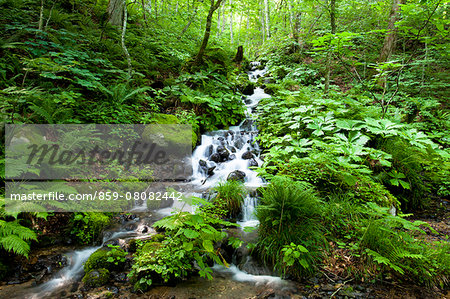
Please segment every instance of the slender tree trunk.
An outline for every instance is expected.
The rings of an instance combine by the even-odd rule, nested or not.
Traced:
[[[331,68],[332,52],[331,45],[332,39],[333,39],[336,32],[335,8],[335,0],[330,0],[330,8],[329,6],[330,18],[331,31],[332,37],[331,35],[330,42],[327,57],[326,68],[325,85],[324,90],[325,94],[328,94],[329,89],[331,72]]]
[[[195,65],[199,65],[201,64],[203,60],[203,56],[209,40],[212,22],[213,15],[215,11],[219,8],[221,3],[224,0],[211,0],[211,3],[209,11],[207,16],[206,23],[205,31],[201,46],[195,60]]]
[[[250,16],[249,18],[250,14],[250,10],[248,7],[247,15],[246,34],[246,40],[247,50],[249,47],[249,36],[248,31],[249,33],[249,22]]]
[[[121,42],[122,48],[126,57],[128,66],[128,78],[131,79],[132,70],[131,59],[130,55],[125,44],[125,38],[127,23],[127,11],[126,0],[123,0],[123,14],[124,12],[123,18],[123,22],[121,38]]]
[[[242,21],[243,17],[241,13],[239,16],[239,27],[237,39],[237,43],[239,44],[241,39],[241,33],[242,25]]]
[[[218,11],[217,17],[218,15],[217,22],[217,37],[219,38],[221,35],[221,12],[222,12],[220,8]]]
[[[193,13],[191,17],[186,25],[183,29],[181,33],[178,38],[179,39],[180,39],[182,35],[186,32],[189,27],[194,19],[196,15],[198,10],[198,6],[195,6],[194,9]]]
[[[294,26],[293,11],[292,13],[293,8],[291,2],[291,0],[288,1],[289,18],[290,29],[292,32],[294,37]]]
[[[268,0],[264,0],[264,5],[265,23],[266,37],[269,38],[270,36],[270,24],[269,7]]]
[[[44,7],[44,0],[41,0],[40,15],[38,25],[38,29],[41,30],[43,29],[43,21],[44,15],[43,17]]]
[[[233,6],[232,8],[233,3],[232,0],[229,1],[230,5],[230,40],[232,45],[234,41],[233,40]]]
[[[222,20],[221,35],[224,32],[226,24],[226,20],[225,5],[223,5],[221,11],[222,9]]]
[[[266,34],[264,18],[264,11],[262,10],[260,10],[260,18],[262,30],[260,31],[262,31],[263,39],[263,43],[265,42],[266,38]]]
[[[146,13],[146,10],[144,0],[141,0],[142,9],[143,13],[144,21],[146,25],[147,27],[148,25]]]
[[[393,52],[395,45],[395,43],[397,32],[395,24],[399,17],[400,4],[402,4],[402,0],[393,0],[392,4],[389,18],[387,35],[386,34],[383,46],[381,50],[378,62],[382,63],[388,61]]]
[[[51,18],[53,9],[55,5],[55,4],[54,2],[50,10],[49,15],[46,22],[44,29],[44,31],[46,31]]]
[[[108,20],[110,24],[114,26],[118,26],[123,24],[124,8],[125,2],[122,0],[109,0],[107,11],[109,18]]]

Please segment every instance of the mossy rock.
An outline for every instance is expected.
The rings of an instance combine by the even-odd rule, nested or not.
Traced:
[[[125,266],[125,262],[118,262],[117,265],[113,262],[108,262],[108,258],[112,257],[116,261],[121,257],[126,255],[125,251],[121,249],[116,249],[112,250],[103,248],[100,248],[92,254],[84,264],[84,271],[87,272],[94,269],[104,268],[110,270],[121,270]]]
[[[238,75],[237,82],[236,82],[238,90],[245,95],[252,95],[254,91],[255,85],[255,83],[250,81],[247,74],[246,73],[242,73]]]
[[[99,287],[104,285],[108,282],[110,278],[110,274],[109,270],[104,268],[99,268],[101,269],[93,269],[86,273],[82,280],[82,282],[86,285],[90,287]]]
[[[149,241],[151,242],[148,242],[143,246],[141,250],[142,252],[151,253],[160,248],[163,245],[159,242],[153,241]]]
[[[153,242],[162,242],[165,238],[166,237],[162,234],[156,234],[154,235],[149,239]]]
[[[155,114],[153,125],[146,127],[142,135],[143,140],[147,142],[153,142],[161,146],[167,146],[171,145],[178,146],[183,146],[189,144],[192,148],[195,147],[198,138],[196,133],[192,129],[192,133],[188,135],[187,131],[184,127],[176,126],[182,122],[174,115],[166,114]]]
[[[154,120],[153,124],[179,124],[180,122],[180,121],[175,115],[158,113],[156,114],[155,114],[153,118]]]

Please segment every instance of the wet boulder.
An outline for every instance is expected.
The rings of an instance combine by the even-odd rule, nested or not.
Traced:
[[[207,167],[207,162],[203,160],[199,160],[199,164],[203,169],[203,167]]]
[[[210,176],[214,175],[214,171],[216,167],[217,166],[212,166],[214,167],[209,167],[207,170],[207,175]]]
[[[84,271],[87,272],[94,269],[99,269],[104,268],[110,270],[116,270],[118,271],[123,269],[125,265],[125,259],[126,253],[123,249],[117,248],[101,248],[92,253],[84,265]],[[111,258],[112,258],[114,262],[110,262]]]
[[[251,158],[249,161],[249,167],[255,167],[259,166],[257,160],[256,162],[255,158]]]
[[[208,156],[208,157],[212,155],[213,154],[213,150],[214,148],[212,144],[210,144],[206,149],[206,156]]]
[[[232,160],[236,159],[236,155],[235,154],[231,154],[229,157],[229,160]]]
[[[250,151],[248,151],[242,154],[242,159],[248,160],[254,158],[254,156],[252,152]]]
[[[221,160],[220,154],[216,153],[215,153],[211,155],[210,154],[209,160],[214,162],[219,163]]]
[[[242,181],[242,183],[245,179],[246,174],[242,171],[238,170],[235,170],[228,175],[227,180],[230,181]]]
[[[203,160],[199,160],[199,164],[200,168],[201,169],[203,173],[207,173],[208,171],[208,167],[207,162]]]
[[[245,140],[242,137],[238,137],[238,139],[237,137],[234,143],[234,145],[237,149],[241,149],[245,144]]]
[[[223,146],[219,146],[217,149],[217,153],[218,153],[220,157],[220,161],[222,162],[227,161],[229,156],[230,156],[230,152]]]
[[[102,268],[98,269],[95,269],[88,272],[86,274],[83,278],[82,281],[86,286],[91,287],[99,287],[106,284],[109,280],[110,276],[110,274],[109,270]]]

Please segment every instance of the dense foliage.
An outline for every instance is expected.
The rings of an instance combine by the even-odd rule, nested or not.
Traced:
[[[256,170],[269,184],[257,191],[261,194],[257,215],[260,222],[254,254],[281,276],[298,280],[323,271],[343,250],[351,262],[346,269],[357,279],[374,281],[390,277],[397,281],[448,289],[450,277],[448,227],[448,199],[450,194],[449,27],[449,2],[438,0],[354,0],[176,1],[64,0],[60,1],[2,0],[0,6],[0,113],[2,124],[112,124],[191,124],[193,129],[193,148],[198,144],[201,133],[239,124],[246,114],[242,96],[260,85],[271,97],[260,101],[257,109],[258,137],[264,163]],[[194,214],[179,212],[154,223],[164,233],[134,244],[133,264],[129,276],[136,290],[147,291],[152,285],[177,282],[194,274],[211,279],[213,263],[228,265],[219,248],[227,239],[231,247],[239,247],[242,242],[227,235],[226,230],[239,215],[247,190],[240,182],[223,182],[211,190],[209,202],[198,200],[202,206]],[[102,234],[116,215],[111,213],[72,213],[66,219],[54,213],[14,213],[6,211],[1,197],[0,212],[0,278],[8,277],[20,257],[27,258],[51,230],[43,224],[47,222],[59,229],[58,235],[66,235],[76,244],[100,244]],[[84,284],[94,287],[105,285],[113,272],[124,269],[127,253],[114,244],[95,252],[85,264]],[[267,74],[254,83],[247,78],[248,58],[260,61]],[[5,147],[0,146],[0,180],[5,181]],[[70,141],[91,144],[91,137],[81,133]],[[120,179],[143,185],[137,172]],[[423,211],[435,215],[430,221],[413,221]],[[48,188],[70,193],[60,182],[49,182]],[[34,172],[18,159],[16,173]],[[431,224],[439,218],[447,230],[436,231]],[[108,165],[117,178],[123,169],[115,165]],[[4,198],[5,190],[2,183],[0,196]]]

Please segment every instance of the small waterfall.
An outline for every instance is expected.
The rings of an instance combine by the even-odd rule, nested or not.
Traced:
[[[118,230],[113,230],[105,232],[102,242],[100,246],[84,248],[85,249],[70,251],[67,255],[70,262],[70,265],[60,270],[48,281],[36,287],[29,290],[29,296],[25,295],[23,298],[35,299],[44,298],[48,298],[57,290],[73,282],[79,281],[84,273],[83,265],[92,253],[101,248],[108,242],[112,241],[121,240],[134,237],[138,238],[144,236],[142,225],[138,225],[135,230],[127,230],[122,227]],[[140,219],[136,219],[133,221],[127,222],[128,225],[138,221]],[[146,234],[149,234],[148,230]]]
[[[227,130],[220,130],[207,133],[201,136],[201,143],[195,150],[192,157],[193,175],[189,186],[184,186],[191,192],[183,194],[201,197],[202,192],[216,185],[221,181],[225,181],[232,172],[238,171],[240,175],[244,175],[244,183],[247,188],[252,189],[263,186],[265,182],[249,167],[260,166],[263,162],[260,158],[260,149],[255,139],[258,132],[254,117],[254,110],[261,99],[270,98],[270,95],[266,94],[262,88],[256,87],[253,94],[244,99],[246,107],[246,118],[240,125],[231,127]],[[107,242],[129,238],[142,238],[149,234],[146,229],[146,234],[142,233],[142,227],[138,226],[135,230],[129,231],[122,224],[121,228],[106,232],[101,246],[87,248],[73,251],[69,253],[70,265],[60,270],[54,277],[44,284],[27,290],[28,296],[21,296],[25,298],[43,298],[51,296],[58,290],[72,282],[79,281],[83,273],[83,265],[92,253],[99,249]],[[236,265],[231,265],[228,269],[214,265],[216,271],[229,273],[233,280],[260,283],[284,283],[279,277],[263,275],[252,275],[239,269]],[[256,226],[259,222],[254,213],[258,202],[258,198],[250,195],[245,198],[242,210],[242,219],[238,222],[243,227]],[[160,209],[156,211],[160,216],[170,215],[176,209],[194,212],[196,208],[185,204],[184,201],[174,201],[172,207]],[[251,64],[252,69],[248,74],[251,81],[256,82],[259,77],[264,75],[267,69],[258,70],[259,62],[255,62]],[[133,212],[143,212],[148,211],[146,204],[142,203],[134,208]],[[247,259],[251,261],[251,256]]]
[[[248,227],[254,227],[259,224],[259,222],[255,214],[256,207],[258,203],[258,199],[259,198],[248,195],[244,200],[244,202],[242,210],[242,220],[237,223],[243,228]]]

